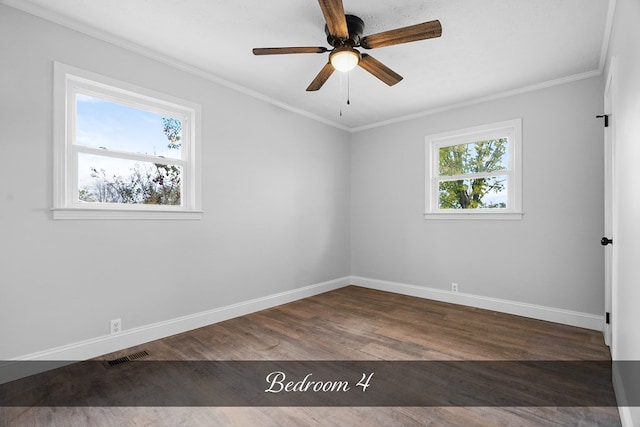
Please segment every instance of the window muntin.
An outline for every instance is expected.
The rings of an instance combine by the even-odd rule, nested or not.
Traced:
[[[521,119],[509,121],[430,136],[426,140],[427,163],[426,202],[425,218],[487,218],[518,219],[522,216],[521,200]]]
[[[54,162],[55,181],[53,210],[55,219],[107,218],[154,218],[165,219],[200,218],[200,208],[198,126],[200,109],[198,105],[61,64],[55,62],[54,125],[55,129]]]

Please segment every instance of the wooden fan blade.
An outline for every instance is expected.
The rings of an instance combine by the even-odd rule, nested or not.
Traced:
[[[324,53],[328,51],[328,49],[324,47],[280,47],[276,48],[253,48],[253,55],[263,55],[286,54],[312,53]]]
[[[329,33],[333,36],[342,39],[349,39],[349,33],[342,0],[318,0],[324,16]]]
[[[328,62],[321,70],[308,87],[305,91],[315,91],[319,90],[332,74],[334,71],[334,67]]]
[[[428,22],[379,33],[367,36],[361,40],[360,45],[366,49],[370,49],[405,43],[439,37],[442,35],[442,27],[438,20]]]
[[[362,57],[358,65],[391,87],[401,81],[404,78],[374,58],[367,54],[362,54]]]

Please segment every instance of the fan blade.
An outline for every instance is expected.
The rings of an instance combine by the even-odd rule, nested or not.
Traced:
[[[404,78],[374,58],[367,54],[362,54],[362,57],[358,65],[388,85],[391,86],[395,85]]]
[[[253,55],[263,55],[286,54],[312,53],[324,53],[328,51],[328,49],[324,47],[280,47],[276,48],[253,48]]]
[[[316,91],[320,89],[332,74],[334,71],[334,67],[328,62],[321,70],[308,87],[305,91]]]
[[[324,16],[329,33],[333,36],[342,39],[349,39],[349,34],[342,0],[318,0]]]
[[[375,34],[364,37],[359,44],[364,48],[370,49],[405,43],[439,37],[442,35],[442,27],[438,20],[428,22]]]

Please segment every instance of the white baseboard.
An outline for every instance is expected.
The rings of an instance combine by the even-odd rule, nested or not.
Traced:
[[[600,331],[603,330],[604,320],[602,316],[518,302],[462,293],[455,293],[445,290],[380,280],[356,276],[351,276],[351,284],[368,288],[445,302],[463,305],[500,312],[573,326]]]
[[[604,320],[601,316],[511,301],[460,293],[454,293],[438,289],[373,279],[356,276],[350,276],[341,278],[210,310],[122,331],[118,334],[101,336],[91,339],[21,356],[10,360],[0,366],[0,384],[38,372],[24,372],[16,367],[19,361],[75,361],[86,360],[116,351],[223,321],[340,288],[351,284],[384,291],[480,308],[596,330],[602,330]]]
[[[246,301],[206,311],[122,331],[118,334],[101,336],[95,338],[26,355],[12,359],[0,365],[0,384],[20,378],[38,372],[26,372],[19,366],[19,361],[77,361],[86,360],[123,349],[234,318],[340,288],[350,284],[350,277],[344,277],[333,280]],[[49,366],[49,364],[26,364],[31,368],[37,366]]]

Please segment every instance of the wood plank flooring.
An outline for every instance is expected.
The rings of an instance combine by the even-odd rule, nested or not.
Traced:
[[[502,360],[590,360],[610,360],[610,354],[599,332],[477,309],[367,289],[350,285],[337,290],[152,342],[98,358],[107,360],[144,350],[150,354],[145,360],[449,360],[493,361]],[[233,408],[223,407],[18,407],[0,409],[0,425],[15,426],[371,426],[619,426],[620,422],[617,408],[613,407],[240,407]]]

